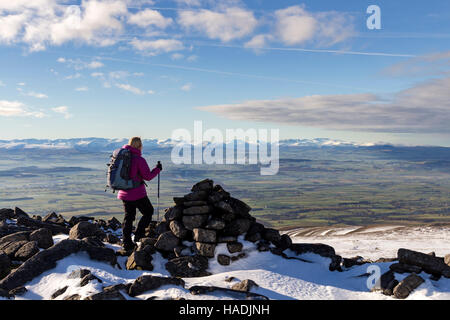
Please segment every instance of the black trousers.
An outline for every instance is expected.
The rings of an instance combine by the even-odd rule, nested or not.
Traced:
[[[123,200],[125,215],[124,220],[122,225],[123,239],[124,244],[131,243],[132,241],[131,237],[133,225],[136,215],[136,209],[138,209],[143,215],[138,224],[137,228],[135,232],[135,239],[139,239],[145,236],[145,230],[149,225],[152,220],[154,209],[148,197],[147,196],[143,198],[135,201],[127,201]]]

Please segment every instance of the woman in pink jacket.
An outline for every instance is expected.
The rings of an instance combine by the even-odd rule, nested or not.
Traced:
[[[130,175],[134,180],[139,180],[143,182],[139,187],[128,190],[120,190],[118,194],[117,198],[123,201],[125,213],[124,220],[122,225],[123,237],[123,246],[125,250],[130,250],[134,248],[137,241],[144,236],[145,230],[149,225],[152,220],[154,209],[147,195],[144,180],[149,181],[158,175],[162,169],[161,164],[159,164],[151,171],[146,161],[142,156],[142,151],[143,147],[141,139],[138,137],[134,137],[129,140],[129,144],[122,147],[131,151],[132,155]],[[137,208],[143,215],[138,224],[133,243],[131,236]]]

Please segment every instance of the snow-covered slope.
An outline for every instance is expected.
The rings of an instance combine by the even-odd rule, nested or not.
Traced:
[[[214,275],[197,278],[185,278],[186,288],[170,285],[140,295],[136,297],[131,297],[122,292],[127,299],[146,299],[152,297],[159,299],[184,298],[189,299],[231,299],[226,294],[213,292],[205,295],[190,295],[188,288],[197,285],[228,287],[241,280],[251,279],[260,286],[251,290],[272,299],[331,299],[335,300],[360,299],[393,299],[380,293],[370,292],[366,283],[367,277],[361,275],[365,274],[369,265],[378,265],[384,274],[392,263],[380,263],[355,266],[343,272],[330,272],[328,268],[331,259],[309,253],[297,256],[310,262],[284,259],[269,252],[258,252],[253,243],[247,242],[242,237],[238,240],[243,243],[247,257],[236,261],[227,266],[219,265],[215,259],[210,260],[209,271]],[[395,257],[397,249],[402,247],[426,252],[435,251],[439,256],[450,252],[448,228],[407,228],[395,227],[359,228],[337,228],[301,230],[297,229],[289,232],[295,242],[310,243],[319,242],[334,246],[336,253],[348,257],[360,254],[366,258]],[[132,282],[139,276],[145,274],[171,276],[164,266],[166,262],[159,253],[154,253],[153,264],[155,269],[151,272],[147,271],[125,270],[124,265],[127,258],[119,256],[119,263],[122,267],[122,271],[107,264],[90,260],[86,253],[78,253],[60,260],[55,268],[44,273],[27,284],[28,293],[15,299],[49,299],[55,291],[65,286],[69,286],[68,291],[56,299],[60,299],[73,294],[79,294],[82,299],[94,293],[101,291],[102,287],[115,284]],[[407,299],[450,299],[450,279],[442,278],[438,281],[431,280],[429,274],[420,273],[425,282],[410,295]],[[67,279],[70,272],[80,268],[88,269],[104,283],[92,281],[83,287],[78,287],[76,279]],[[220,244],[216,249],[216,256],[221,253],[226,253],[226,244]],[[55,243],[68,236],[54,236]],[[401,281],[407,275],[396,274],[397,280]],[[120,246],[107,244],[108,247],[118,250]],[[289,256],[296,256],[291,250],[284,252]],[[229,277],[235,278],[231,282],[225,281]]]

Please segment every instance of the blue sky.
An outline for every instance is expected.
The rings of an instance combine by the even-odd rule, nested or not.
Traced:
[[[147,138],[168,138],[176,128],[192,129],[194,120],[203,120],[204,128],[280,128],[280,138],[307,138],[324,137],[360,142],[385,142],[450,146],[450,95],[450,3],[446,1],[339,1],[325,0],[303,1],[242,1],[180,0],[176,1],[114,0],[59,1],[55,0],[17,1],[0,4],[0,139],[95,137],[119,138],[137,135]],[[368,5],[377,4],[381,10],[382,30],[369,30],[366,25]]]

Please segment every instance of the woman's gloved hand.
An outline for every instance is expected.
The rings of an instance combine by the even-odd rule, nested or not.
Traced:
[[[160,161],[159,160],[156,166],[156,168],[159,168],[161,172],[162,170],[162,165]]]

